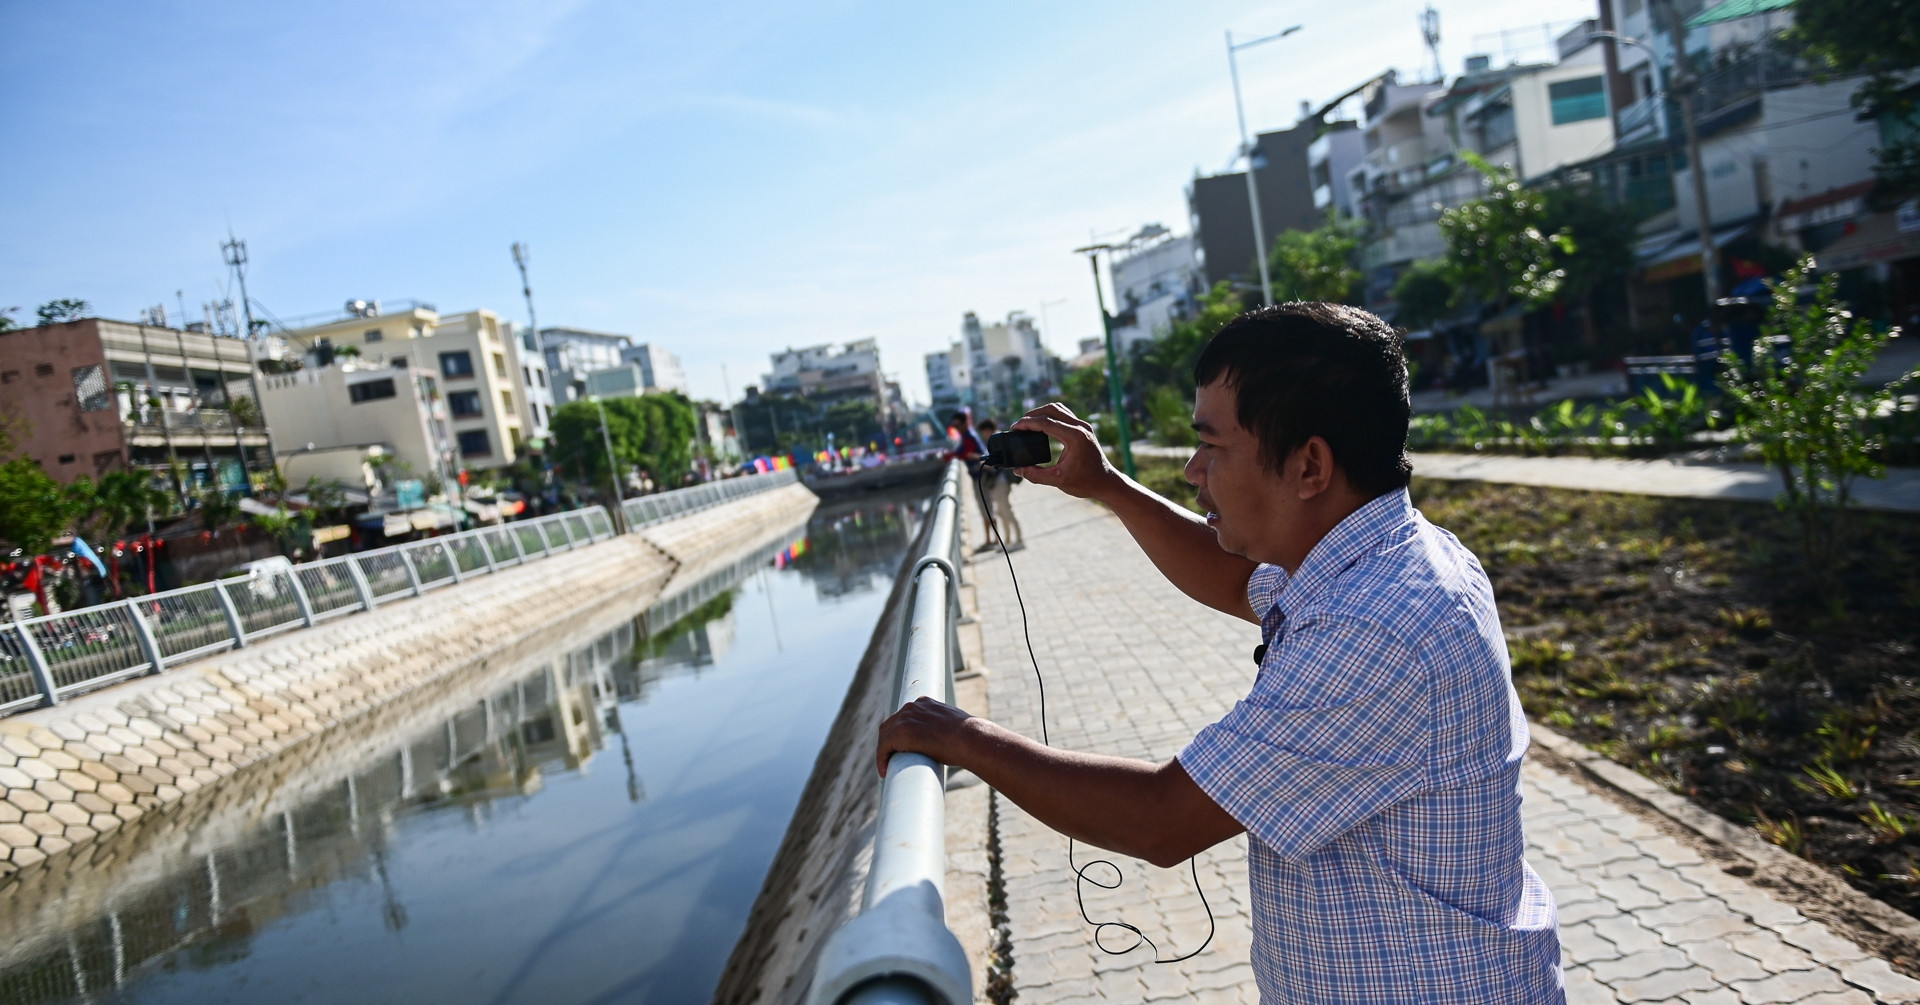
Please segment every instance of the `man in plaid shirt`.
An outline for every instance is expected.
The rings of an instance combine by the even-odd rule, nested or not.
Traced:
[[[1202,603],[1261,624],[1260,668],[1248,696],[1165,765],[1056,750],[925,698],[900,710],[880,727],[879,765],[895,750],[917,751],[975,773],[1050,827],[1080,840],[1169,867],[1243,831],[1249,835],[1256,977],[1265,1003],[1563,1003],[1555,908],[1549,891],[1524,860],[1517,774],[1529,739],[1510,674],[1491,586],[1477,559],[1451,534],[1428,523],[1407,498],[1408,382],[1399,336],[1376,317],[1350,306],[1294,303],[1249,312],[1217,333],[1196,364],[1195,428],[1203,442],[1185,470],[1208,513],[1203,521],[1118,473],[1106,462],[1089,425],[1058,404],[1041,407],[1014,426],[1046,432],[1064,445],[1057,466],[1020,469],[1022,477],[1107,504],[1168,580]]]

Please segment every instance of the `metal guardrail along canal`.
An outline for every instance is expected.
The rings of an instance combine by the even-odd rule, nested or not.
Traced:
[[[973,1001],[971,973],[965,953],[945,922],[945,768],[924,755],[900,752],[891,756],[882,790],[872,858],[860,914],[833,934],[822,949],[810,989],[810,1005],[967,1005]],[[924,696],[952,702],[954,674],[960,663],[957,627],[959,617],[960,493],[965,482],[961,464],[949,463],[935,502],[922,554],[915,558],[906,595],[892,691],[895,708]]]
[[[253,574],[0,625],[0,715],[55,704],[74,695],[259,641],[269,636],[377,607],[389,599],[411,596],[612,538],[617,533],[605,508],[595,506],[329,559],[262,569]],[[624,508],[630,531],[795,482],[795,472],[787,471],[704,484],[627,501]]]

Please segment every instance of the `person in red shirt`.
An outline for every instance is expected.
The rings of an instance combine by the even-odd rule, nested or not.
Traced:
[[[949,438],[958,438],[958,446],[942,455],[944,460],[960,459],[966,463],[968,471],[976,486],[976,498],[982,473],[981,459],[987,454],[986,442],[973,427],[970,409],[962,408],[950,417]],[[992,535],[990,516],[982,507],[983,538],[990,540]]]

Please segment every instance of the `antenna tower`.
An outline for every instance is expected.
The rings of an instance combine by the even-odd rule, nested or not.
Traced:
[[[248,257],[245,241],[234,237],[230,231],[228,239],[221,244],[225,263],[234,271],[240,290],[240,304],[243,326],[239,336],[249,340],[254,337],[254,326],[251,311],[251,302],[246,290],[245,273]]]
[[[1444,82],[1445,72],[1441,62],[1439,48],[1441,37],[1439,12],[1430,4],[1419,14],[1419,23],[1424,42],[1428,50],[1429,62],[1424,74],[1427,79],[1435,83]]]

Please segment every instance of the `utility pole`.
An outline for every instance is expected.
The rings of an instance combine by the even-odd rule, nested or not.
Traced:
[[[523,292],[529,314],[529,328],[531,343],[528,347],[531,351],[540,353],[544,359],[543,341],[540,336],[528,276],[527,264],[530,258],[530,251],[525,243],[515,241],[511,247],[512,255],[522,278]]]
[[[1124,396],[1117,361],[1112,329],[1112,316],[1106,311],[1097,257],[1101,251],[1111,251],[1112,246],[1108,244],[1097,244],[1074,250],[1087,255],[1093,274],[1096,290],[1096,297],[1103,327],[1110,406],[1113,410],[1117,426],[1118,444],[1124,472],[1130,478],[1135,477],[1135,465],[1131,449],[1131,431],[1124,405]]]
[[[1705,167],[1702,162],[1696,115],[1699,79],[1688,63],[1686,48],[1687,28],[1672,0],[1655,0],[1656,5],[1665,15],[1675,52],[1669,90],[1677,97],[1683,121],[1688,163],[1696,210],[1696,221],[1701,247],[1700,255],[1708,326],[1713,327],[1714,308],[1720,297],[1718,268],[1719,256],[1714,240],[1707,192]]]
[[[599,412],[604,443],[610,466],[610,478],[613,484],[613,491],[616,502],[615,511],[622,527],[625,521],[624,500],[620,485],[620,476],[614,452],[611,443],[606,414],[601,399],[597,395],[591,397]]]
[[[249,386],[252,392],[256,418],[267,439],[269,463],[277,467],[277,458],[271,429],[264,416],[264,404],[257,379],[258,369],[258,348],[255,342],[251,303],[245,282],[248,257],[245,241],[235,238],[230,229],[228,240],[222,243],[223,259],[233,270],[241,293],[243,338],[247,347]],[[240,452],[243,471],[246,466],[245,448],[241,443],[237,448]]]
[[[1246,179],[1256,257],[1263,296],[1263,306],[1271,306],[1273,302],[1272,287],[1267,257],[1269,250],[1266,244],[1254,170],[1260,162],[1248,133],[1240,85],[1238,81],[1236,51],[1285,37],[1300,30],[1301,26],[1295,25],[1275,34],[1236,44],[1231,30],[1226,31],[1226,44],[1241,141],[1240,153],[1247,159]],[[1132,473],[1130,459],[1128,474]]]

